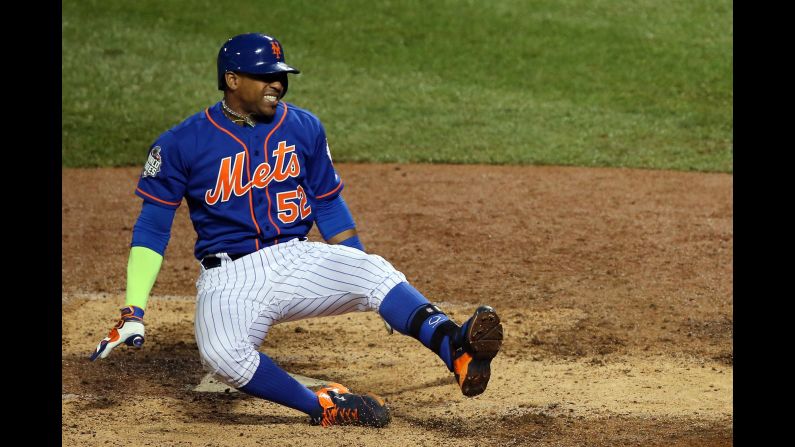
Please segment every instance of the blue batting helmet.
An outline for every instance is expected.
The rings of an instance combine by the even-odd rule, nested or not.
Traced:
[[[278,40],[270,36],[259,33],[249,33],[235,36],[227,40],[218,52],[217,63],[218,90],[226,90],[225,72],[237,72],[251,74],[300,73],[300,71],[284,63],[284,54],[282,46]],[[288,87],[285,83],[282,97],[286,92]]]

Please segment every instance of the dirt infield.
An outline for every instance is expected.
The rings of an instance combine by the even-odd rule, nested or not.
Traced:
[[[461,323],[480,302],[494,306],[504,320],[505,348],[493,361],[493,376],[486,392],[475,398],[464,398],[440,360],[413,339],[397,334],[388,336],[378,315],[363,312],[274,326],[261,349],[290,372],[338,381],[355,391],[371,391],[385,397],[394,411],[392,425],[382,429],[309,426],[304,414],[239,393],[200,393],[192,391],[204,374],[192,330],[197,262],[192,256],[195,235],[184,204],[178,211],[164,263],[146,313],[147,341],[141,352],[120,347],[106,360],[90,363],[87,356],[115,321],[122,306],[129,241],[141,200],[132,194],[141,169],[63,170],[63,268],[62,439],[64,445],[219,446],[303,445],[313,439],[328,445],[375,446],[407,445],[672,446],[725,446],[733,444],[733,175],[618,169],[535,167],[339,164],[338,170],[346,183],[344,195],[352,210],[367,250],[387,258],[421,291]]]

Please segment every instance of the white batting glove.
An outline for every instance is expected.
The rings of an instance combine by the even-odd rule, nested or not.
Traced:
[[[91,362],[99,358],[105,359],[115,347],[122,343],[139,349],[144,344],[144,336],[145,330],[143,320],[144,310],[136,306],[130,306],[121,309],[121,317],[119,321],[110,331],[107,337],[100,341],[95,350],[90,357]]]

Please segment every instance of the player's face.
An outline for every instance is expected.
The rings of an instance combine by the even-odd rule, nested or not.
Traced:
[[[267,75],[242,74],[238,74],[239,81],[238,88],[234,93],[237,98],[244,113],[259,115],[269,119],[274,116],[279,99],[282,95],[286,81],[287,74],[283,73]]]

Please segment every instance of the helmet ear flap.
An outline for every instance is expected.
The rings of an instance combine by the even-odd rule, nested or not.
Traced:
[[[218,89],[224,91],[228,89],[228,86],[226,80],[226,74],[231,72],[227,70],[220,70],[219,68],[219,72]]]
[[[288,78],[287,73],[284,73],[282,84],[283,82],[283,87],[282,93],[279,99],[283,98],[286,94],[288,89]]]

